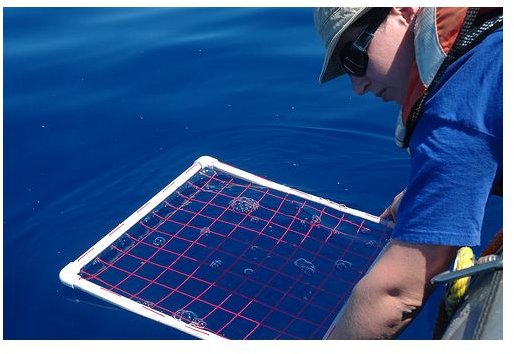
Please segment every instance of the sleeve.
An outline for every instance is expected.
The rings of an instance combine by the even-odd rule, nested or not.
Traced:
[[[411,169],[408,185],[398,211],[398,220],[393,233],[393,238],[406,242],[441,245],[466,246],[475,246],[480,244],[481,231],[485,208],[497,171],[502,169],[502,123],[503,119],[502,102],[502,31],[500,30],[486,38],[483,42],[451,65],[441,79],[438,90],[427,100],[423,115],[420,119],[410,141]]]
[[[494,139],[490,136],[474,130],[460,127],[449,122],[428,119],[424,119],[419,122],[415,135],[417,139],[411,152],[411,173],[408,186],[398,211],[398,221],[393,232],[393,238],[406,242],[441,245],[468,246],[480,245],[480,232],[486,203],[496,174],[497,164],[493,151]]]

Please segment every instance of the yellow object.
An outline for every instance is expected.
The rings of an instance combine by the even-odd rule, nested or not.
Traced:
[[[470,281],[470,277],[465,277],[456,280],[453,282],[448,284],[446,291],[445,302],[448,318],[452,316],[457,306],[466,293]],[[453,269],[454,271],[468,268],[474,265],[475,261],[473,252],[471,248],[467,247],[463,247],[458,250]]]

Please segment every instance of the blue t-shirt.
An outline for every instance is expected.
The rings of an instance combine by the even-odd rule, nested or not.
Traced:
[[[499,29],[487,37],[478,45],[448,67],[433,94],[427,97],[424,113],[420,118],[410,141],[411,169],[408,186],[398,211],[398,220],[392,235],[394,239],[412,243],[464,246],[479,246],[485,206],[496,177],[502,175],[503,89],[503,30]]]

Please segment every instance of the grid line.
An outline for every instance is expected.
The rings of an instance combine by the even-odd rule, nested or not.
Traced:
[[[140,303],[155,314],[166,314],[178,320],[194,326],[201,322],[203,331],[231,339],[320,339],[328,329],[354,286],[378,254],[390,235],[386,227],[300,197],[269,188],[216,169],[205,168],[195,174],[84,267],[80,271],[81,277],[99,285],[106,290]],[[352,262],[351,269],[339,271],[335,261],[348,260]]]
[[[142,268],[147,261],[152,259],[158,252],[160,250],[156,250],[153,254],[136,269],[133,271],[125,278],[115,285],[114,286],[114,287],[119,288],[119,286],[132,276],[137,271]],[[170,239],[165,241],[160,247],[163,248],[173,239],[171,237]],[[178,233],[184,229],[187,225],[186,223],[177,233]],[[138,292],[131,297],[136,296],[140,293]],[[191,245],[187,248],[189,249],[193,243],[191,243]],[[214,196],[211,198],[213,199],[216,197]],[[161,275],[163,274],[161,273],[157,278]],[[148,286],[144,288],[146,288],[151,284],[148,284]],[[167,217],[169,218],[171,215]],[[202,209],[203,210],[206,206]],[[173,265],[172,263],[170,266]]]
[[[262,233],[266,228],[269,224],[271,219],[274,217],[272,216],[266,223],[259,233],[260,236]],[[235,318],[233,318],[233,319],[227,322],[220,330],[220,332],[228,326]],[[247,305],[242,308],[239,312],[240,315],[252,302],[253,301],[251,301],[247,303]],[[280,206],[276,209],[279,209],[282,205],[285,199],[285,197],[281,202]],[[239,285],[239,289],[241,287],[244,282],[243,282]],[[263,198],[265,194],[266,196],[266,193],[264,193]],[[254,329],[254,331],[256,327],[257,328],[256,326]]]
[[[337,231],[337,235],[341,235],[342,234],[346,236],[350,239],[352,239],[356,236],[350,234],[344,233],[340,231]],[[295,230],[290,230],[291,232],[296,234],[300,236],[305,236],[304,234],[299,232]],[[206,202],[190,198],[188,199],[199,203],[206,204]],[[248,231],[255,231],[255,230],[242,226],[240,227]],[[229,222],[221,220],[219,221],[230,225],[234,225]],[[216,204],[210,204],[210,205],[222,208],[224,207]],[[271,224],[275,226],[282,227],[280,224],[272,223]],[[347,220],[343,220],[346,222],[349,222],[350,224],[358,226],[357,224],[352,223]],[[301,222],[302,221],[306,222],[306,220],[302,219],[294,219]],[[265,234],[269,237],[275,239],[278,241],[274,236]],[[355,253],[355,255],[360,256],[360,253]],[[325,229],[330,230],[332,229],[325,227],[324,226]],[[282,240],[278,242],[288,242]],[[212,217],[206,216],[203,217],[210,218]],[[187,211],[185,212],[189,212],[191,211]]]
[[[203,317],[205,319],[209,317],[211,313],[213,313],[216,309],[220,309],[223,304],[228,298],[228,297],[223,301],[210,312]],[[232,268],[230,267],[221,272],[223,273],[219,275],[218,274],[218,279],[222,277]],[[203,294],[205,294],[214,284],[214,282],[208,287],[200,294],[196,297],[198,298]],[[237,228],[238,224],[226,237],[228,239],[231,235]],[[205,258],[209,260],[209,256],[213,255],[216,248],[214,248],[212,252]],[[248,215],[248,214],[238,223],[240,224],[245,220]],[[193,299],[190,303],[183,307],[187,308],[194,300]],[[218,335],[224,328],[224,327],[217,331]],[[224,214],[220,214],[218,218],[222,216]],[[238,291],[234,288],[234,292]],[[236,316],[240,316],[239,312]],[[261,199],[264,198],[264,194],[261,198]],[[243,193],[243,191],[240,195],[240,197]],[[215,223],[213,221],[213,223],[211,225]]]
[[[297,272],[299,273],[296,277],[292,285],[290,285],[290,289],[301,280],[304,275],[300,272]],[[282,273],[282,271],[287,264],[285,261],[278,271],[270,281],[271,282],[277,275]],[[311,223],[309,231],[305,234],[304,240],[303,238],[302,242],[302,244],[305,239],[310,233],[315,225],[316,224],[312,224]],[[298,247],[299,248],[295,248],[294,252],[290,254],[288,260],[292,260],[294,258],[293,255],[297,253],[300,248]],[[282,303],[286,297],[284,293],[284,296],[279,300],[278,304]],[[281,337],[279,336],[284,334],[283,328],[275,338]],[[271,313],[268,313],[263,320],[264,321],[269,317]],[[306,206],[304,202],[303,207]],[[288,226],[291,227],[292,223]],[[298,212],[301,210],[299,208]]]
[[[116,248],[119,252],[129,257],[135,258],[139,260],[145,260],[145,258],[141,257],[131,254],[126,251]],[[201,278],[191,276],[191,278],[198,281],[208,285],[212,285],[215,283],[211,283]],[[163,283],[156,281],[155,284],[166,288],[170,290],[175,289]],[[165,268],[167,267],[151,261],[148,261],[148,263],[160,268]],[[187,276],[188,274],[175,269],[170,270],[181,275]],[[233,290],[223,286],[216,283],[216,286],[224,290],[229,291]],[[322,310],[326,311],[331,310],[320,305],[314,305]],[[252,300],[252,298],[244,294],[237,294],[248,300]],[[288,314],[284,310],[277,308],[276,310],[281,313]],[[143,280],[151,281],[151,280],[141,276],[135,275]],[[253,280],[260,285],[265,285],[265,283]],[[305,321],[315,325],[317,324],[313,322],[308,320]],[[122,268],[117,268],[121,271],[127,271]],[[156,305],[156,303],[152,301],[152,305]],[[278,290],[278,289],[271,287],[271,289]],[[301,317],[293,316],[298,319]],[[300,299],[292,295],[290,296]],[[259,301],[258,299],[253,301]],[[205,262],[201,264],[206,264]]]

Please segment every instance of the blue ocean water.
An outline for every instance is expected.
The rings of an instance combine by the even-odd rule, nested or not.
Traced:
[[[4,339],[189,339],[189,336],[67,288],[60,283],[57,275],[62,267],[78,257],[202,155],[210,155],[235,166],[283,184],[378,215],[408,180],[409,156],[395,146],[392,138],[398,107],[367,96],[355,97],[346,78],[321,86],[317,81],[323,58],[323,47],[313,28],[311,8],[4,8],[4,168],[3,291]],[[400,339],[430,339],[439,299],[434,295]],[[501,225],[502,204],[500,199],[489,201],[484,228],[484,240]]]

